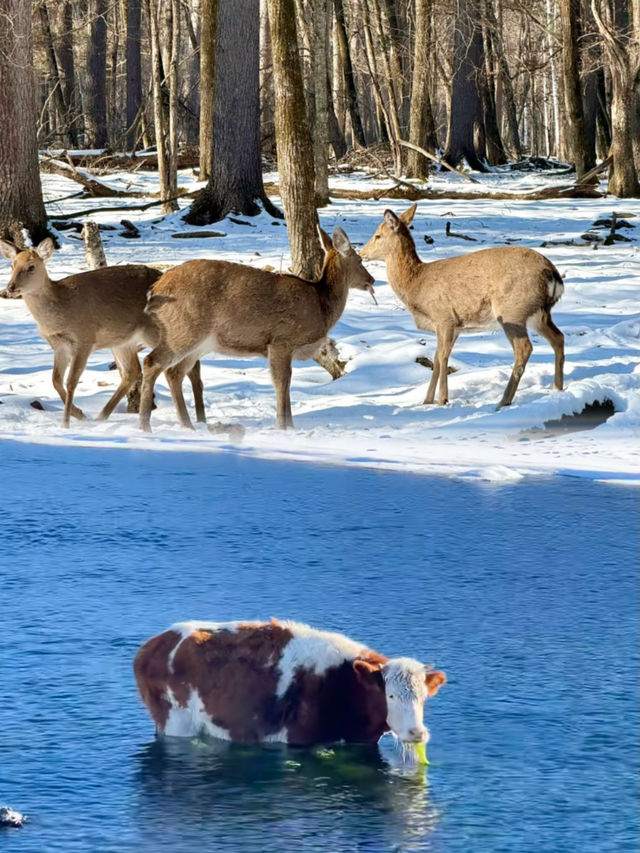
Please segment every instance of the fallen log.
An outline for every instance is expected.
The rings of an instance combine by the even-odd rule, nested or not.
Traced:
[[[79,183],[93,197],[99,198],[122,197],[141,197],[147,193],[133,192],[129,190],[117,190],[98,180],[84,170],[77,169],[72,163],[66,163],[54,158],[42,158],[40,164],[41,171],[62,176]]]

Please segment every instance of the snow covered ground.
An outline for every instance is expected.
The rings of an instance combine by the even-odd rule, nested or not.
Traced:
[[[608,247],[552,246],[542,249],[565,277],[565,295],[552,314],[566,337],[565,391],[552,389],[553,355],[548,343],[532,334],[534,350],[512,407],[495,411],[511,370],[513,353],[502,332],[462,335],[455,345],[450,363],[458,369],[449,379],[450,404],[441,408],[421,405],[431,372],[414,361],[418,355],[433,356],[435,337],[415,330],[412,318],[387,284],[384,263],[368,264],[376,280],[377,307],[366,293],[352,292],[345,313],[331,334],[348,360],[348,375],[334,382],[315,362],[295,364],[292,387],[295,431],[274,430],[274,395],[266,362],[260,359],[243,360],[212,355],[202,362],[209,420],[239,423],[247,429],[243,440],[234,442],[199,425],[195,433],[179,428],[164,379],[156,385],[158,408],[152,415],[153,436],[142,435],[122,404],[107,423],[73,421],[70,431],[60,428],[62,406],[50,382],[52,355],[22,301],[0,300],[0,438],[23,441],[202,452],[233,452],[258,456],[452,475],[499,482],[533,475],[561,473],[638,484],[640,468],[638,433],[640,398],[638,284],[640,280],[639,215],[623,233],[634,241]],[[597,200],[448,200],[420,202],[413,226],[418,252],[427,261],[507,243],[539,249],[544,240],[578,240],[598,218],[615,211],[640,214],[639,204],[608,198]],[[102,232],[110,264],[140,262],[171,266],[196,257],[220,258],[286,270],[289,260],[285,225],[264,214],[246,225],[225,221],[209,227],[227,234],[221,238],[173,239],[172,233],[197,230],[182,223],[179,213],[162,219],[154,207],[144,212],[96,213],[95,221],[117,224],[124,215],[141,229],[141,240],[124,239],[115,231]],[[387,207],[401,212],[409,202],[334,199],[319,215],[327,231],[340,224],[357,247],[370,237]],[[89,416],[97,414],[117,384],[117,373],[108,371],[110,352],[94,353],[76,393],[76,400]],[[605,398],[613,402],[617,413],[597,429],[552,436],[525,432]],[[78,191],[78,185],[61,177],[43,176],[49,214],[127,203],[122,199],[58,199]],[[481,177],[477,188],[522,191],[571,180],[565,176],[524,173],[494,173]],[[48,264],[52,278],[86,269],[82,244],[67,231],[60,233],[61,248]],[[117,187],[150,193],[158,188],[155,173],[122,173],[105,178]],[[390,183],[358,174],[332,178],[332,187],[360,189],[389,187]],[[475,189],[453,174],[434,179],[433,188]],[[444,236],[447,219],[454,231],[477,237],[477,243]],[[188,171],[180,175],[181,185],[193,190],[197,185]],[[9,264],[0,267],[0,287],[9,280]],[[44,412],[29,406],[35,398],[42,402]]]

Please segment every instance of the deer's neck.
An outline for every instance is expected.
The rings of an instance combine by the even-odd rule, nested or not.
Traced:
[[[334,252],[329,254],[320,278],[316,284],[318,291],[326,323],[325,332],[333,327],[342,314],[346,305],[349,287],[348,282],[339,269],[338,255]]]
[[[388,279],[392,288],[405,303],[409,301],[413,292],[417,286],[417,282],[427,265],[422,262],[417,254],[413,240],[403,240],[392,254],[388,257],[386,262]]]
[[[54,305],[60,292],[59,284],[46,276],[38,288],[34,291],[27,293],[23,296],[24,301],[31,313],[35,315],[45,313]]]

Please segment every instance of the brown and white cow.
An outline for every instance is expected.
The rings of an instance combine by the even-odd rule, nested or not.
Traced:
[[[298,622],[272,620],[268,622],[182,622],[144,643],[135,658],[134,671],[140,692],[161,734],[190,737],[205,734],[241,743],[276,742],[304,745],[342,741],[362,743],[375,742],[389,730],[403,742],[426,742],[430,735],[423,723],[424,702],[447,681],[444,672],[431,670],[412,658],[388,658],[340,634],[316,630]]]

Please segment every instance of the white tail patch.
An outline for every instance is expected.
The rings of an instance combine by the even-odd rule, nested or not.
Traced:
[[[549,299],[555,303],[560,300],[564,292],[564,284],[560,279],[553,276],[547,283],[547,288]]]

